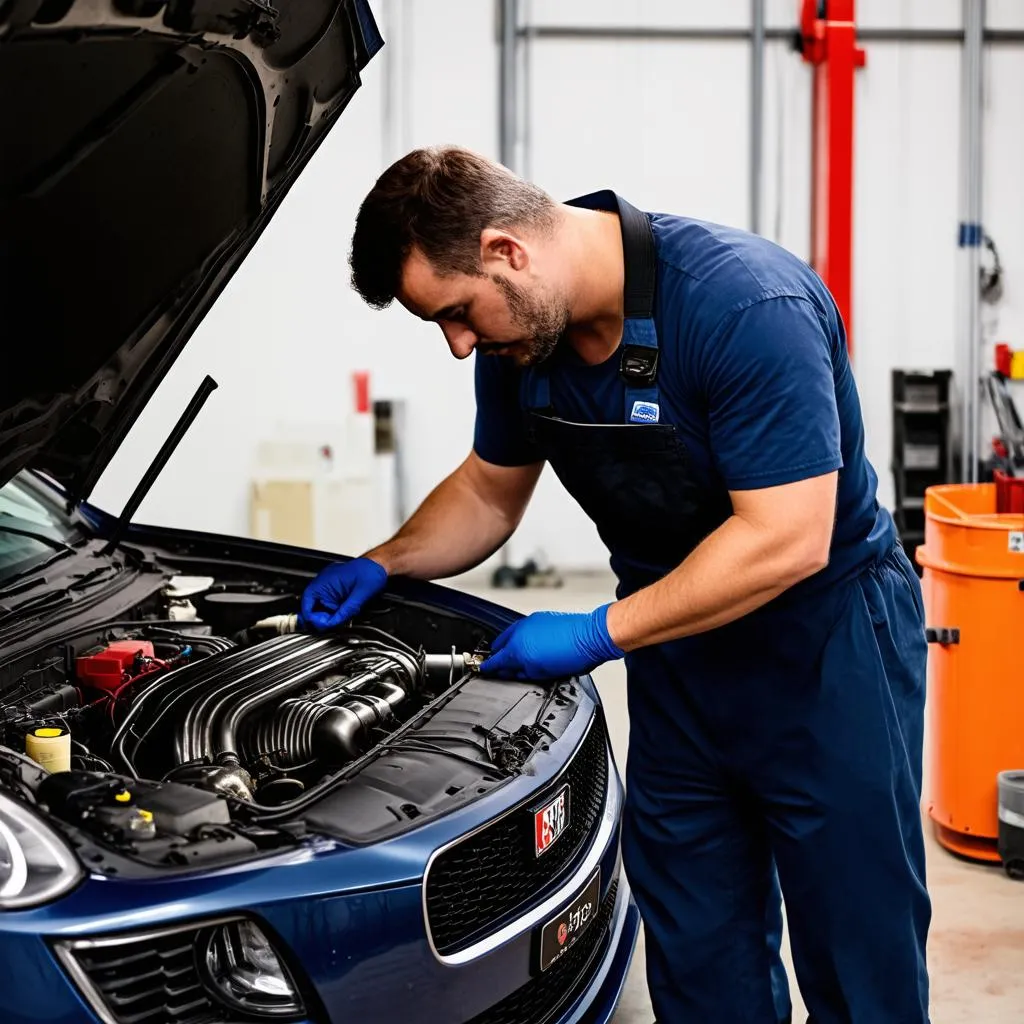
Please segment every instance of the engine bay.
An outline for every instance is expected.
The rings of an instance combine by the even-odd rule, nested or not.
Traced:
[[[297,592],[261,581],[218,581],[213,577],[173,577],[150,602],[113,622],[80,629],[0,666],[0,779],[59,822],[77,845],[95,845],[94,867],[125,873],[110,863],[109,851],[151,867],[180,868],[235,859],[294,844],[313,832],[356,844],[387,838],[486,792],[522,771],[535,750],[562,733],[577,705],[575,686],[541,687],[480,677],[487,631],[461,617],[412,603],[388,602],[328,636],[297,632]]]

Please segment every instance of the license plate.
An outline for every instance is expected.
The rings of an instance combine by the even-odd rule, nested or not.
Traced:
[[[570,809],[570,788],[566,784],[552,800],[534,812],[534,823],[535,853],[538,857],[547,852],[566,830],[569,821]]]
[[[600,897],[600,869],[592,877],[585,888],[573,901],[570,905],[543,926],[540,941],[540,971],[546,970],[570,949],[579,939],[597,916]]]

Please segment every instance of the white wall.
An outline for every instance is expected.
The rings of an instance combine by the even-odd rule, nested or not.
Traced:
[[[497,61],[494,8],[485,0],[370,0],[389,44],[366,71],[364,85],[176,366],[93,496],[100,505],[117,510],[205,371],[222,383],[139,512],[138,520],[240,534],[248,531],[248,485],[256,442],[279,421],[324,420],[350,403],[350,371],[369,368],[375,396],[408,400],[408,494],[415,503],[469,450],[473,418],[472,365],[450,359],[439,332],[397,309],[378,314],[365,308],[348,287],[346,255],[357,205],[385,165],[415,145],[452,141],[497,155]],[[956,45],[873,43],[858,78],[855,186],[855,363],[882,500],[891,501],[889,381],[893,366],[951,366],[959,328],[957,251],[960,64]],[[531,46],[529,106],[530,174],[558,198],[612,186],[639,205],[748,225],[749,50],[744,43],[540,41]],[[1024,48],[1000,45],[987,50],[985,153],[985,224],[998,243],[1007,275],[1005,298],[992,325],[1000,338],[1024,348],[1024,134],[1020,130],[1020,98],[1024,93]],[[809,227],[810,71],[784,41],[771,41],[766,53],[762,231],[806,258]],[[749,0],[541,0],[535,0],[530,17],[536,24],[743,27],[749,16]],[[510,551],[514,562],[541,551],[561,567],[601,566],[607,559],[592,528],[548,472]],[[870,27],[959,28],[961,0],[859,0],[858,22]],[[988,0],[991,27],[1024,29],[1024,2]],[[768,26],[794,27],[798,0],[768,0]]]
[[[892,367],[962,367],[963,252],[956,244],[961,189],[960,166],[961,52],[955,44],[869,44],[868,61],[857,80],[857,128],[855,156],[854,281],[855,367],[865,413],[869,455],[879,474],[881,501],[892,502],[890,382]],[[1003,298],[997,307],[982,306],[986,346],[981,366],[991,367],[991,350],[997,339],[1024,349],[1024,200],[1020,188],[1024,141],[1020,128],[1020,98],[1024,93],[1024,47],[999,43],[985,48],[983,175],[984,185],[983,223],[998,245],[1005,272]],[[892,27],[891,16],[901,5],[907,13],[905,24],[918,28],[961,28],[959,2],[869,5],[862,0],[857,16],[874,27]],[[1024,29],[1024,5],[1014,0],[988,0],[989,28]],[[982,442],[991,418],[984,410]]]
[[[855,369],[864,412],[868,454],[879,476],[882,503],[892,502],[891,451],[891,371],[893,367],[952,367],[958,326],[955,304],[957,282],[958,108],[960,89],[960,48],[946,44],[883,44],[870,46],[867,67],[858,76],[856,100],[853,336]]]
[[[985,103],[984,143],[985,147],[983,216],[987,228],[997,244],[1004,269],[1004,293],[995,316],[985,316],[993,321],[992,332],[993,339],[1011,341],[1016,348],[1024,348],[1024,180],[1024,50],[1016,46],[996,46],[991,49],[988,58],[984,97]],[[1024,3],[1014,3],[1012,12],[1005,2],[1000,9],[1017,16],[1008,27],[1024,30]]]

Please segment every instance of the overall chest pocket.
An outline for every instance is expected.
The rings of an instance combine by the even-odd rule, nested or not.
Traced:
[[[671,425],[602,425],[580,424],[534,414],[531,418],[531,435],[562,483],[596,525],[604,542],[613,550],[650,561],[679,560],[713,527],[714,514],[709,497],[695,480],[687,449]]]

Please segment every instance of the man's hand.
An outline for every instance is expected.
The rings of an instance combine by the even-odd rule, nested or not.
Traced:
[[[482,673],[508,678],[523,679],[552,679],[588,673],[602,663],[623,657],[623,651],[610,639],[606,623],[608,604],[588,614],[537,612],[516,622],[499,635],[492,646],[492,654],[481,666]]]
[[[358,614],[365,603],[383,590],[389,575],[381,565],[363,556],[344,563],[334,563],[322,570],[306,588],[303,594],[299,619],[300,629],[319,631],[334,629]]]

